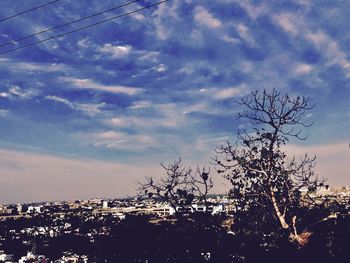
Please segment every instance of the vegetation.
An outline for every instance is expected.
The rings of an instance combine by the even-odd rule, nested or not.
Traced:
[[[208,204],[208,195],[210,190],[213,186],[212,180],[209,174],[209,170],[197,168],[195,172],[190,168],[184,167],[181,158],[168,165],[161,164],[167,174],[157,183],[153,177],[146,177],[145,182],[143,183],[139,183],[139,195],[157,199],[169,203],[176,211],[186,206],[190,206],[194,203],[202,203],[207,206]]]
[[[160,221],[156,224],[151,223],[148,216],[141,216],[129,215],[125,220],[117,221],[107,216],[103,220],[97,218],[86,221],[73,216],[76,226],[84,230],[79,234],[74,231],[69,233],[63,232],[59,235],[53,237],[41,235],[31,238],[31,242],[24,244],[19,240],[13,239],[3,227],[6,222],[0,222],[2,237],[7,236],[6,241],[2,242],[2,248],[9,253],[13,253],[16,258],[35,248],[35,253],[45,255],[52,260],[59,258],[63,253],[68,251],[82,255],[87,255],[90,262],[177,262],[181,263],[192,262],[220,262],[224,263],[235,262],[280,262],[283,258],[283,262],[345,262],[341,259],[350,257],[350,253],[347,248],[350,241],[349,217],[328,220],[322,224],[318,224],[317,228],[308,245],[301,248],[297,248],[283,237],[276,234],[261,236],[257,227],[253,232],[249,222],[241,221],[234,224],[233,233],[227,231],[223,224],[225,220],[225,215],[210,216],[206,214],[194,214],[189,217],[181,217],[176,220]],[[27,222],[14,220],[11,225],[30,224]],[[93,238],[85,233],[96,233]],[[30,225],[37,222],[35,218],[31,220]],[[107,232],[102,230],[105,226],[109,227]],[[47,220],[45,225],[51,225]],[[40,226],[44,226],[41,221]]]
[[[324,180],[319,180],[313,170],[315,157],[310,157],[306,154],[302,157],[289,160],[283,147],[292,137],[303,141],[307,137],[302,137],[302,127],[309,127],[313,123],[307,124],[302,120],[307,111],[313,108],[308,98],[298,96],[292,97],[287,94],[283,95],[275,90],[270,91],[265,90],[261,93],[255,91],[240,100],[239,104],[244,107],[244,111],[238,114],[238,118],[249,120],[253,126],[251,130],[238,131],[238,141],[234,144],[228,143],[215,148],[217,155],[214,159],[217,171],[230,181],[232,185],[231,196],[236,202],[237,210],[261,210],[261,219],[266,223],[274,226],[276,231],[280,228],[288,232],[290,240],[297,242],[301,245],[305,245],[311,234],[306,227],[299,233],[298,226],[305,225],[305,213],[300,217],[300,212],[306,210],[303,208],[313,206],[315,202],[310,194],[315,192],[319,187],[324,187]]]
[[[304,140],[308,137],[303,135],[303,130],[314,123],[305,121],[306,115],[314,106],[307,97],[286,95],[274,89],[262,92],[254,91],[237,102],[244,109],[236,116],[242,120],[249,120],[246,124],[247,129],[238,131],[236,142],[223,144],[216,147],[213,163],[218,173],[231,182],[230,198],[234,201],[235,209],[232,230],[233,236],[226,236],[225,241],[216,238],[217,242],[225,243],[226,261],[220,262],[255,262],[268,260],[274,262],[283,255],[289,255],[294,260],[330,260],[346,253],[344,235],[339,236],[340,233],[349,233],[350,226],[346,226],[345,221],[349,222],[348,210],[344,218],[335,218],[338,212],[344,210],[336,203],[331,205],[325,200],[316,202],[314,193],[321,188],[328,188],[324,179],[320,179],[314,172],[315,161],[316,157],[307,155],[299,157],[287,158],[286,145],[292,140]],[[175,162],[166,168],[167,174],[160,184],[155,184],[152,178],[147,178],[146,184],[142,184],[141,190],[152,190],[150,197],[157,196],[171,203],[173,197],[180,199],[182,191],[176,191],[180,196],[173,195],[169,192],[178,187],[187,193],[187,179],[181,180],[191,174],[191,170],[179,169],[179,162]],[[190,190],[191,199],[180,204],[190,205],[194,195]]]

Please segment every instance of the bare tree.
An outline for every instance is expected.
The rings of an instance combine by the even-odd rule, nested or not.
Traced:
[[[138,188],[139,196],[145,196],[149,198],[156,198],[166,202],[178,212],[178,208],[190,206],[194,203],[201,203],[208,207],[208,194],[213,185],[212,179],[209,175],[211,169],[201,168],[203,169],[197,168],[195,172],[190,168],[186,168],[182,163],[181,158],[167,165],[161,164],[167,174],[157,182],[156,182],[153,177],[146,177],[144,182],[138,182]]]
[[[238,142],[234,144],[228,143],[215,148],[217,155],[213,159],[217,172],[221,174],[232,183],[231,197],[236,201],[237,209],[248,209],[253,205],[263,208],[275,218],[281,228],[289,232],[291,240],[296,241],[301,245],[307,242],[311,233],[306,230],[299,233],[297,227],[299,218],[296,211],[303,199],[304,205],[314,201],[310,194],[323,186],[324,180],[320,180],[314,173],[315,157],[310,157],[306,154],[299,159],[295,158],[288,160],[283,147],[292,137],[301,140],[307,139],[302,134],[302,128],[309,127],[314,123],[307,124],[303,120],[304,114],[315,106],[310,104],[309,98],[299,96],[293,97],[287,94],[283,95],[275,90],[262,92],[254,91],[248,96],[243,97],[238,103],[246,109],[237,115],[239,119],[248,119],[253,126],[252,130],[238,131]]]

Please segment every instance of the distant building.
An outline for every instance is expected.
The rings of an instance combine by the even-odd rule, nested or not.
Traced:
[[[153,208],[152,211],[153,213],[158,215],[159,216],[163,216],[161,217],[166,216],[173,215],[175,213],[175,209],[171,207],[168,205],[163,205],[165,206],[157,207]]]
[[[0,206],[0,215],[5,215],[12,214],[13,210],[9,208],[6,206]]]
[[[41,213],[42,206],[28,206],[27,213]]]
[[[212,215],[224,212],[224,208],[222,204],[217,205],[213,205],[207,206],[199,204],[192,204],[194,205],[183,207],[177,207],[176,211],[177,210],[180,213],[186,213],[203,212],[207,212],[212,214]]]
[[[18,213],[21,213],[22,211],[22,205],[21,204],[17,204],[16,207]]]

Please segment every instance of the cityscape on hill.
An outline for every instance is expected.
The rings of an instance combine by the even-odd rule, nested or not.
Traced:
[[[140,217],[148,223],[156,226],[166,222],[174,224],[179,219],[174,213],[178,210],[182,217],[191,218],[195,215],[209,215],[215,217],[221,217],[221,226],[226,232],[226,236],[234,235],[234,225],[235,205],[229,197],[224,195],[210,195],[208,199],[210,205],[198,204],[193,204],[185,209],[177,209],[160,200],[144,199],[139,197],[120,199],[99,199],[47,202],[24,204],[9,204],[0,206],[0,231],[1,238],[0,243],[1,249],[0,258],[1,262],[51,262],[53,258],[57,262],[88,262],[108,259],[111,251],[105,251],[100,248],[102,239],[114,238],[113,228],[135,218]],[[332,212],[332,221],[341,218],[350,218],[350,187],[331,187],[313,193],[319,203],[326,203],[327,207],[343,205],[342,210]],[[212,249],[201,253],[203,261],[210,261]],[[118,258],[128,258],[124,254],[119,252]],[[126,253],[132,253],[131,249]]]

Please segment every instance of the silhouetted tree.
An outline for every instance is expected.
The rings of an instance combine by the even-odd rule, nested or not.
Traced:
[[[237,209],[243,211],[252,208],[262,209],[261,217],[274,221],[270,223],[271,227],[275,224],[287,231],[291,240],[296,241],[301,245],[307,242],[311,233],[306,230],[299,232],[297,228],[300,221],[298,217],[302,199],[305,207],[314,204],[310,194],[324,185],[324,180],[319,180],[313,171],[315,158],[305,155],[299,159],[295,158],[288,159],[283,147],[292,137],[301,140],[307,139],[302,136],[302,128],[312,126],[303,121],[304,114],[315,106],[310,104],[309,98],[298,96],[292,97],[287,94],[283,95],[275,90],[261,92],[255,91],[238,101],[241,106],[246,107],[244,111],[238,114],[238,118],[247,119],[253,124],[253,130],[238,131],[238,142],[234,144],[229,143],[216,147],[217,156],[213,158],[218,173],[220,173],[232,183],[231,197],[235,200]]]
[[[180,207],[184,207],[192,205],[195,202],[200,202],[207,206],[208,202],[207,197],[210,190],[213,186],[212,178],[209,176],[210,170],[203,168],[202,169],[198,168],[194,171],[190,168],[186,168],[182,163],[181,158],[168,165],[161,164],[166,173],[164,177],[160,179],[160,181],[155,181],[153,177],[146,177],[144,182],[139,182],[138,187],[139,195],[151,198],[156,198],[168,203],[172,207],[176,210]]]

